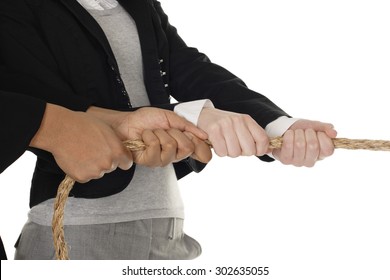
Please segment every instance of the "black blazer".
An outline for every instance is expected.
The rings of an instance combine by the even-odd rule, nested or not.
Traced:
[[[18,158],[24,153],[39,127],[45,110],[45,102],[30,97],[17,94],[13,94],[0,91],[0,119],[2,124],[2,128],[0,131],[0,137],[1,141],[0,146],[0,174]],[[0,239],[0,260],[6,260],[6,255],[1,238]]]
[[[0,237],[0,260],[7,260],[7,258],[4,246],[3,247],[3,243]]]
[[[118,69],[117,63],[104,33],[94,19],[74,0],[2,0],[0,4],[0,84],[3,89],[28,95],[75,110],[86,110],[91,105],[120,110],[133,110]],[[180,102],[209,98],[217,108],[249,114],[263,127],[277,118],[287,114],[264,96],[249,89],[241,80],[225,69],[209,61],[208,57],[194,48],[188,47],[170,24],[158,1],[150,0],[121,0],[119,1],[135,20],[139,34],[143,59],[145,84],[152,106],[169,106],[170,95]],[[30,207],[55,195],[57,187],[64,175],[50,154],[35,149],[38,158],[32,182]],[[79,197],[100,197],[116,193],[124,189],[133,177],[134,167],[129,171],[118,170],[103,177],[83,185],[76,184],[71,195]],[[205,166],[189,160],[174,164],[178,179],[192,171],[199,171]],[[264,161],[270,159],[263,156]]]
[[[9,93],[0,91],[0,118],[2,125],[2,129],[0,129],[0,137],[1,141],[0,148],[0,173],[1,173],[27,150],[29,144],[40,126],[42,118],[44,114],[46,103],[43,101],[27,96],[13,93]]]

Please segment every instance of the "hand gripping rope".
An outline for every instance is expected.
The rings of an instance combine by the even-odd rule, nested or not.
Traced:
[[[55,252],[57,260],[68,260],[68,248],[64,236],[63,222],[65,205],[69,194],[75,182],[71,177],[66,176],[59,186],[54,205],[54,210],[52,222],[52,228]],[[376,140],[365,140],[341,138],[336,138],[332,140],[335,147],[336,148],[356,150],[364,149],[362,150],[383,151],[390,151],[390,141]],[[125,141],[124,146],[131,151],[140,151],[146,148],[145,144],[139,140],[133,140],[129,141]],[[281,148],[282,144],[282,137],[278,137],[270,140],[270,149],[276,149]],[[211,147],[211,142],[207,142]]]

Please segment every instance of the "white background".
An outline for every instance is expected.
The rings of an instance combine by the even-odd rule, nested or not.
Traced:
[[[216,157],[201,174],[193,174],[180,181],[182,192],[186,206],[186,232],[202,244],[204,254],[193,264],[244,265],[270,266],[271,274],[270,279],[390,279],[390,202],[389,166],[390,153],[337,150],[332,157],[320,162],[312,169],[284,166],[278,162],[267,164],[255,158],[222,159]],[[326,1],[200,0],[162,0],[163,7],[185,41],[208,55],[212,61],[225,67],[243,79],[249,87],[265,95],[293,116],[334,123],[340,137],[379,139],[390,139],[388,124],[388,103],[390,68],[390,8],[387,1],[364,1],[330,0]],[[13,253],[12,245],[25,221],[28,208],[29,187],[34,158],[31,154],[26,154],[0,176],[0,232],[11,258]]]

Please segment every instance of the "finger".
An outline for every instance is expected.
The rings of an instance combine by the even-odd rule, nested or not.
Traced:
[[[102,177],[106,174],[110,173],[117,169],[118,165],[118,163],[114,160],[107,160],[104,164],[100,165],[100,167],[99,169],[97,165],[96,168],[96,178],[91,178],[93,179],[97,179]]]
[[[118,167],[118,163],[114,162],[110,165],[112,166],[107,170],[106,169],[105,173],[110,173],[114,171]]]
[[[332,155],[334,152],[334,145],[332,140],[328,135],[323,132],[319,132],[317,133],[320,147],[319,158],[319,159],[323,159],[327,157]]]
[[[96,165],[91,164],[84,168],[72,169],[66,168],[67,172],[66,171],[67,175],[77,182],[80,183],[86,183],[94,179],[98,179],[102,178],[105,174],[104,170],[97,165]],[[58,162],[62,163],[60,158]],[[62,164],[60,165],[67,167],[66,165]]]
[[[316,121],[306,120],[302,119],[304,120],[299,120],[292,125],[290,129],[292,130],[299,129],[304,129],[304,130],[308,129],[312,129],[316,131],[317,132],[321,131],[326,133],[330,138],[334,138],[337,136],[337,132],[334,128],[333,124]]]
[[[75,181],[82,184],[86,183],[93,179],[99,179],[104,176],[104,172],[102,172],[97,175],[95,172],[95,174],[91,174],[88,176],[81,176],[81,177],[74,174],[66,174],[70,177]]]
[[[117,147],[115,146],[112,147],[114,155],[114,160],[116,163],[116,168],[118,167],[123,170],[128,170],[133,164],[133,156],[130,150],[126,149],[124,145],[118,141],[118,143]]]
[[[185,131],[185,135],[191,140],[194,145],[194,151],[192,155],[191,156],[192,158],[199,161],[203,163],[207,163],[211,160],[212,156],[212,154],[211,147],[203,140],[198,138],[192,134]]]
[[[123,151],[121,154],[118,159],[118,167],[123,170],[128,170],[132,167],[133,163],[133,158],[132,154],[128,149],[124,148],[123,147]]]
[[[260,126],[252,119],[252,121],[248,122],[248,128],[254,140],[255,144],[255,153],[258,157],[259,156],[263,155],[269,152],[269,139],[266,133],[262,127]]]
[[[206,140],[208,137],[207,133],[202,130],[190,122],[179,116],[175,113],[167,110],[166,114],[169,124],[171,128],[175,128],[180,130],[190,132],[196,136],[202,139]]]
[[[306,142],[306,148],[305,159],[303,165],[307,167],[313,167],[318,158],[320,146],[317,137],[317,133],[312,129],[308,129],[304,131]]]
[[[251,125],[253,126],[250,118],[248,117],[242,117],[239,121],[234,123],[234,130],[239,142],[241,153],[240,155],[245,156],[250,156],[256,154],[256,145],[255,140],[250,130]]]
[[[161,148],[161,154],[160,156],[161,166],[165,166],[175,161],[177,152],[177,144],[176,140],[167,133],[167,131],[160,129],[156,129],[158,130],[154,130],[155,135],[157,136],[160,142]]]
[[[295,166],[302,166],[304,162],[306,150],[306,145],[305,134],[303,130],[302,129],[298,129],[294,131],[294,141],[293,156],[293,160],[292,164]]]
[[[222,127],[223,133],[225,140],[227,151],[227,156],[234,158],[240,156],[242,153],[242,151],[239,139],[236,131],[235,130],[234,126],[232,127],[230,123],[228,126],[226,126]]]
[[[168,134],[173,138],[174,138],[177,144],[177,150],[175,160],[176,162],[186,158],[193,154],[194,150],[195,149],[194,144],[184,133],[177,129],[171,129],[167,130]]]
[[[317,132],[321,132],[319,131],[325,132],[325,133],[328,137],[333,138],[337,137],[337,132],[334,128],[333,124],[328,123],[316,122],[315,121],[315,125],[311,128]]]
[[[133,156],[134,162],[138,164],[150,167],[154,167],[161,166],[161,147],[159,139],[154,133],[153,131],[149,130],[144,130],[141,135],[142,139],[146,146],[145,150],[132,152]]]
[[[294,150],[294,131],[290,130],[288,130],[284,133],[283,138],[283,143],[281,148],[279,149],[274,149],[273,151],[273,155],[284,164],[290,164],[293,162]]]
[[[211,142],[214,151],[218,156],[223,157],[227,156],[228,154],[227,144],[221,128],[219,125],[215,125],[212,129],[212,133],[210,133],[209,140]]]

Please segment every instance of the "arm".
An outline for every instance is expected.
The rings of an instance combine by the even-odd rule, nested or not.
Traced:
[[[105,61],[105,55],[98,52],[94,54],[94,49],[100,49],[95,46],[89,49],[88,56],[83,59],[78,59],[83,53],[83,44],[91,47],[95,41],[88,38],[89,34],[79,33],[79,40],[74,40],[72,32],[68,32],[69,28],[63,28],[69,33],[63,34],[57,39],[57,33],[49,33],[58,27],[54,26],[65,21],[70,25],[75,23],[71,20],[67,21],[67,17],[62,17],[61,22],[41,15],[37,17],[22,0],[0,4],[0,38],[2,42],[0,49],[1,70],[0,81],[3,87],[28,95],[37,97],[50,103],[57,104],[76,111],[86,111],[94,105],[97,105],[116,108],[111,100],[107,100],[109,96],[115,98],[115,94],[107,94],[110,90],[104,82],[95,87],[96,81],[91,81],[90,77],[112,77],[111,69],[104,65],[98,64]],[[147,127],[140,127],[139,118],[136,126],[126,128],[135,134],[138,138],[142,140],[142,133]],[[41,28],[42,21],[47,19],[54,21],[53,30],[49,27]],[[51,161],[50,156],[40,151],[34,150],[40,157]],[[181,151],[188,143],[179,146],[179,152],[175,160],[182,157]],[[148,159],[142,156],[143,160],[137,163],[149,165]],[[86,60],[101,67],[85,66]],[[185,139],[181,138],[174,142],[181,144]],[[169,160],[162,160],[161,164],[166,165]],[[174,133],[171,138],[179,137],[178,133]],[[199,140],[191,136],[192,142]],[[161,128],[159,126],[152,126],[151,129]],[[84,75],[84,71],[88,71],[88,75]],[[170,128],[176,128],[174,123]],[[110,74],[103,72],[107,70]],[[134,128],[138,129],[136,134]],[[106,80],[101,78],[96,80]],[[163,128],[168,129],[168,125]]]
[[[175,156],[169,160],[162,160],[159,166],[163,166],[171,162],[177,162],[189,156],[201,162],[206,163],[211,160],[211,151],[209,146],[204,141],[209,137],[206,133],[190,122],[179,116],[172,111],[149,107],[141,108],[132,112],[122,112],[95,107],[88,108],[87,113],[103,121],[111,126],[122,140],[127,140],[142,139],[146,130],[157,130],[160,136],[166,131],[170,136],[171,140],[161,142],[162,153],[165,149],[175,151]],[[135,162],[140,163],[140,159],[145,157],[148,153],[148,149],[147,151],[135,153]],[[152,140],[149,136],[145,141]]]
[[[154,1],[154,7],[165,33],[170,49],[169,69],[171,74],[169,80],[172,94],[176,99],[185,101],[194,98],[210,98],[216,107],[225,111],[209,110],[203,110],[200,119],[200,127],[208,133],[216,153],[223,156],[256,155],[264,154],[268,149],[267,135],[258,125],[265,128],[279,118],[288,115],[264,96],[248,89],[242,81],[231,73],[219,66],[214,64],[203,54],[194,49],[187,46],[177,33],[176,29],[169,24],[168,18],[163,11],[159,2]],[[325,124],[318,125],[318,122],[312,122],[309,127],[291,126],[292,131],[298,130],[296,137],[287,136],[292,132],[288,132],[282,150],[274,151],[274,156],[286,164],[312,166],[318,157],[323,158],[333,153],[333,146],[330,146],[330,138],[337,134],[329,129],[329,125]],[[234,112],[239,114],[230,114],[226,111]],[[261,159],[269,160],[268,156]],[[313,136],[311,129],[315,132]],[[254,124],[254,120],[259,125]]]
[[[47,30],[40,27],[43,23],[41,22],[42,18],[38,18],[25,1],[16,0],[12,1],[7,0],[0,3],[0,78],[1,89],[11,92],[15,92],[31,96],[50,103],[60,105],[75,111],[84,111],[94,102],[87,98],[85,94],[80,94],[81,88],[72,86],[66,78],[73,78],[71,72],[70,67],[82,67],[77,64],[76,57],[69,57],[67,62],[64,57],[59,56],[63,61],[63,66],[56,57],[57,53],[63,51],[53,44],[51,40],[57,40],[57,38],[51,38]]]
[[[169,49],[169,53],[164,60],[164,65],[168,70],[167,72],[172,96],[179,101],[190,101],[200,99],[210,99],[216,108],[223,111],[215,110],[212,114],[214,123],[219,114],[222,118],[229,118],[228,114],[222,113],[222,111],[236,112],[240,114],[232,114],[232,118],[226,122],[235,123],[250,121],[246,115],[248,115],[256,122],[258,127],[254,128],[252,120],[249,125],[253,130],[246,130],[245,134],[253,134],[257,136],[253,143],[246,143],[236,138],[235,140],[231,135],[213,135],[213,133],[219,129],[212,128],[216,125],[208,126],[210,117],[202,113],[199,120],[200,127],[208,133],[211,138],[216,154],[232,156],[256,154],[261,155],[267,151],[267,147],[263,143],[267,143],[265,134],[261,127],[265,128],[272,121],[282,116],[288,116],[286,113],[264,96],[247,88],[245,84],[237,77],[225,69],[211,62],[206,55],[199,52],[194,48],[188,47],[178,34],[175,28],[171,26],[166,15],[162,9],[159,1],[153,1],[154,16],[158,19],[154,20],[160,23],[164,33],[165,42],[158,42],[161,44],[166,44]],[[228,140],[233,138],[232,142],[243,144],[245,147],[238,146],[234,147],[230,145],[229,150],[225,143],[217,140],[222,138]],[[228,131],[225,121],[221,119],[220,125],[224,124],[225,128],[219,131]],[[271,161],[273,160],[264,155],[263,160]],[[210,112],[213,110],[206,110]]]
[[[0,148],[2,156],[0,161],[2,171],[20,156],[29,147],[37,148],[52,153],[57,163],[63,171],[79,182],[84,182],[101,177],[106,173],[112,171],[118,167],[124,170],[130,169],[132,162],[132,154],[127,151],[122,144],[121,140],[128,139],[139,139],[144,141],[149,145],[144,152],[135,153],[135,163],[151,166],[162,166],[189,156],[193,156],[204,162],[210,161],[211,153],[207,146],[197,136],[206,139],[207,135],[190,123],[170,111],[149,108],[141,109],[136,113],[125,113],[106,110],[111,113],[104,122],[85,113],[71,111],[65,108],[22,95],[0,92],[0,112],[2,120],[9,120],[8,124],[1,131],[3,141]],[[165,128],[167,132],[163,130],[153,132],[149,128]],[[177,129],[171,129],[171,126],[182,129],[187,135]],[[149,122],[145,123],[140,121],[148,118]],[[77,135],[77,141],[73,141],[75,135]]]
[[[82,112],[75,112],[59,106],[48,103],[40,126],[30,143],[30,147],[36,148],[50,152],[62,170],[78,182],[86,182],[92,179],[100,178],[106,173],[113,171],[118,167],[124,170],[128,170],[132,165],[132,154],[124,148],[120,140],[110,126],[100,120],[93,118]],[[77,135],[77,141],[73,138]]]
[[[170,24],[167,17],[158,1],[153,1],[154,14],[157,18],[156,21],[161,22],[161,26],[166,36],[166,42],[160,42],[160,44],[166,44],[169,49],[169,59],[164,60],[169,80],[169,84],[172,96],[179,101],[190,101],[200,99],[210,99],[216,108],[239,113],[248,114],[263,128],[271,122],[281,116],[288,116],[288,114],[278,107],[266,97],[247,88],[243,81],[227,70],[220,66],[212,63],[207,56],[196,49],[187,46],[177,32],[176,28]]]

